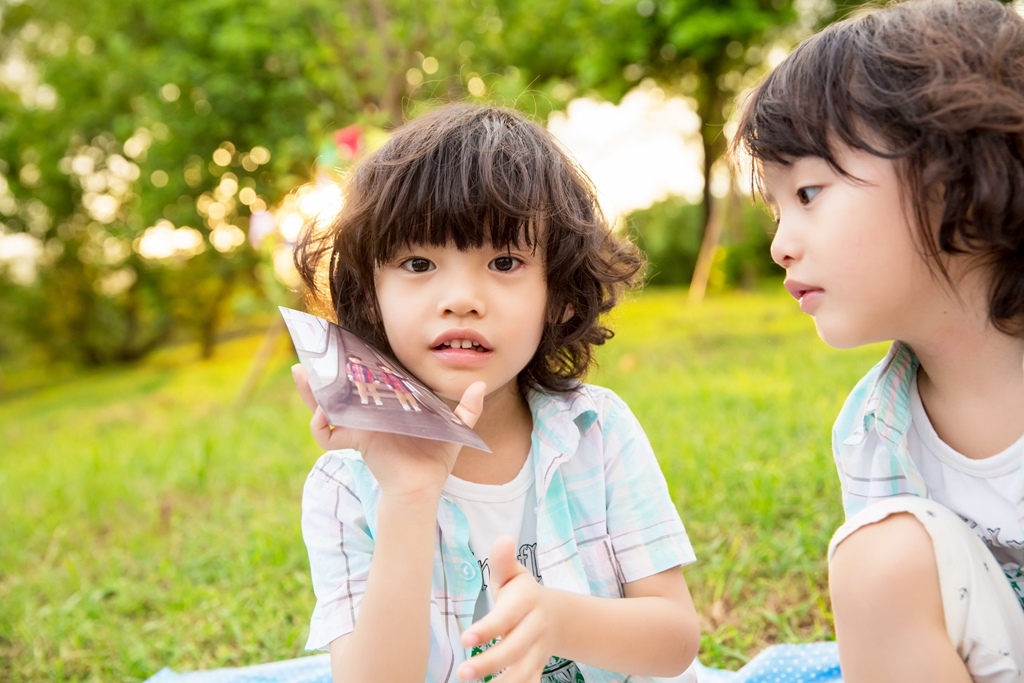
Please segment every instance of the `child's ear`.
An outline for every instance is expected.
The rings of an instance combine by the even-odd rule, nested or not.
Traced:
[[[560,322],[562,324],[568,322],[575,314],[574,308],[571,304],[567,304],[564,308]]]

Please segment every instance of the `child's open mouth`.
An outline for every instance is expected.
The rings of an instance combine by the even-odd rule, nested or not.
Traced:
[[[482,346],[478,342],[464,339],[453,339],[440,344],[434,349],[470,349],[479,352],[485,352],[489,350]]]

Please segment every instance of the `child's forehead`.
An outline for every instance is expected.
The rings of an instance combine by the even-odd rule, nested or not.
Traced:
[[[478,239],[471,240],[450,236],[443,239],[422,239],[412,238],[404,240],[397,246],[399,250],[417,249],[471,251],[478,250],[484,251],[517,249],[527,247],[533,250],[537,250],[540,237],[537,229],[531,228],[524,225],[517,233],[509,233],[505,239],[495,239],[484,230]]]
[[[381,263],[395,259],[402,259],[418,255],[428,259],[439,257],[443,254],[489,254],[493,255],[506,253],[511,254],[515,252],[521,254],[527,252],[532,255],[539,253],[539,246],[535,240],[528,244],[524,241],[497,245],[487,242],[480,245],[470,245],[461,247],[451,242],[440,245],[424,243],[408,243],[398,247],[387,257],[382,259]]]

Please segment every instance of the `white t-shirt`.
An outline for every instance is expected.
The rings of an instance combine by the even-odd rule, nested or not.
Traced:
[[[528,569],[537,581],[541,582],[536,556],[537,537],[536,498],[533,456],[531,451],[519,474],[508,483],[499,485],[478,484],[450,476],[442,490],[443,495],[456,503],[467,518],[470,533],[469,546],[480,565],[483,582],[474,613],[474,623],[486,615],[493,607],[493,597],[488,589],[490,583],[489,553],[494,541],[501,536],[509,536],[516,540],[516,560]],[[573,661],[552,656],[542,673],[540,683],[556,683],[563,680],[580,681],[585,680]],[[474,649],[471,655],[492,646],[493,642]]]
[[[469,542],[470,548],[480,565],[483,581],[481,594],[474,615],[474,622],[491,610],[491,598],[488,588],[490,584],[489,553],[494,541],[501,536],[509,536],[517,541],[517,560],[531,571],[536,579],[541,581],[536,561],[536,505],[534,467],[531,454],[515,478],[508,483],[497,485],[473,483],[450,475],[442,490],[442,494],[457,504],[467,518],[470,534]]]
[[[911,429],[907,441],[909,454],[923,476],[931,498],[959,514],[985,543],[1010,577],[1024,565],[1024,541],[1021,537],[1016,505],[1024,486],[1024,436],[1000,453],[981,459],[968,458],[945,443],[936,432],[923,406],[916,381],[913,381],[910,394]]]

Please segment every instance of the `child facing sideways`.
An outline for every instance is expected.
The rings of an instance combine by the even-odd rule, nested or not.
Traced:
[[[829,580],[841,666],[846,683],[978,681],[1020,681],[1024,655],[1021,566],[1024,561],[1024,83],[1024,21],[1013,8],[991,0],[910,0],[860,14],[809,38],[763,80],[744,103],[733,150],[752,160],[753,179],[777,219],[771,257],[786,270],[786,285],[825,342],[840,349],[894,339],[888,354],[854,388],[836,421],[832,441],[847,519],[829,544]]]
[[[432,682],[490,678],[499,671],[501,681],[648,681],[685,672],[695,657],[699,639],[696,614],[680,567],[694,560],[693,551],[648,440],[627,406],[609,390],[582,383],[596,346],[612,336],[601,320],[643,265],[635,247],[614,237],[597,207],[593,188],[545,129],[516,112],[494,107],[450,103],[400,126],[385,145],[358,165],[347,186],[345,204],[330,231],[304,233],[295,260],[310,290],[328,282],[331,305],[339,323],[389,353],[451,406],[489,445],[491,453],[442,442],[330,426],[318,408],[310,426],[327,453],[316,463],[304,486],[302,523],[316,597],[307,648],[329,648],[334,681]],[[315,404],[298,365],[295,380],[311,409]]]

